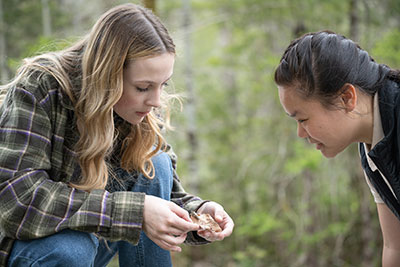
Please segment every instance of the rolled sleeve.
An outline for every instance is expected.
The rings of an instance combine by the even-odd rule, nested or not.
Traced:
[[[125,240],[135,244],[139,242],[140,232],[142,228],[145,193],[123,192],[117,192],[112,194],[113,195],[111,205],[112,203],[112,224],[109,233],[105,233],[103,236],[110,240]]]

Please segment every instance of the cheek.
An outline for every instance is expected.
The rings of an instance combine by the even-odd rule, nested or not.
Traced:
[[[117,114],[121,116],[126,113],[129,112],[130,109],[135,106],[135,104],[130,97],[129,97],[125,94],[123,94],[116,104],[114,106],[114,111],[118,113]]]
[[[308,124],[308,125],[304,127],[304,129],[311,138],[316,140],[317,141],[324,142],[328,137],[330,130],[325,128],[323,124],[318,123],[316,124]]]
[[[336,147],[342,143],[343,142],[342,137],[338,128],[333,125],[325,125],[325,127],[319,127],[318,132],[317,134],[320,141],[326,145]]]
[[[124,106],[126,106],[125,100],[124,98],[120,98],[116,104],[114,106],[114,110],[118,111],[119,110],[123,109]]]
[[[135,104],[135,99],[137,98],[133,96],[128,93],[124,92],[123,93],[121,97],[118,101],[115,106],[119,107],[121,108],[130,106]]]

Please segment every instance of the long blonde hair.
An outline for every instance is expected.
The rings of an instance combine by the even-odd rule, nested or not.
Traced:
[[[77,127],[80,137],[75,147],[82,172],[80,182],[70,185],[83,190],[104,189],[109,177],[109,168],[106,163],[107,157],[111,154],[116,136],[113,114],[113,107],[122,95],[123,87],[123,70],[129,61],[139,58],[155,56],[164,53],[175,53],[175,45],[167,30],[161,22],[150,10],[134,4],[124,4],[111,9],[101,16],[87,36],[69,48],[59,52],[45,54],[26,60],[12,83],[14,84],[32,69],[41,69],[55,77],[64,91],[72,101],[77,119]],[[128,171],[136,170],[141,172],[148,178],[154,178],[154,167],[150,159],[163,147],[165,143],[159,129],[169,120],[161,120],[159,115],[152,111],[140,124],[131,126],[130,132],[122,142],[121,153],[121,166]],[[73,82],[74,77],[70,78],[71,73],[76,73],[80,65],[81,69],[81,88],[75,88]],[[164,108],[168,105],[163,97],[162,99]],[[47,61],[51,64],[42,64]]]

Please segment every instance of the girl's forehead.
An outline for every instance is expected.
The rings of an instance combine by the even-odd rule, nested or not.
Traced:
[[[278,86],[278,89],[279,95],[281,99],[283,98],[289,101],[294,101],[299,102],[297,101],[304,102],[302,101],[307,102],[307,99],[300,93],[299,89],[295,86],[289,86],[283,85],[285,86]]]
[[[278,86],[279,95],[280,101],[282,105],[286,112],[290,117],[303,116],[311,112],[318,110],[322,108],[322,104],[317,99],[313,98],[307,98],[303,95],[294,87]]]
[[[157,56],[149,57],[139,58],[130,62],[124,70],[124,74],[133,82],[141,81],[146,82],[150,81],[153,82],[161,83],[170,78],[173,72],[174,60],[174,55],[169,53],[165,53]]]
[[[301,105],[302,99],[297,95],[296,91],[291,88],[283,86],[278,86],[279,95],[280,101],[287,114],[291,117],[294,117],[298,112],[298,108],[302,106]]]

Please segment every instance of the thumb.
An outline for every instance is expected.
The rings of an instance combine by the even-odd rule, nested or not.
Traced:
[[[172,212],[174,213],[181,218],[189,222],[192,222],[187,211],[183,209],[174,203],[171,202],[171,206],[170,207]]]

